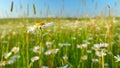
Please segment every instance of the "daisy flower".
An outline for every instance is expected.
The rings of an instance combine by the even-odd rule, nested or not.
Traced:
[[[39,56],[35,56],[31,58],[31,61],[34,62],[38,60],[39,60]]]
[[[11,52],[15,53],[19,52],[19,47],[13,47],[11,51]]]
[[[113,57],[117,60],[115,61],[118,62],[120,61],[120,56],[118,55]]]

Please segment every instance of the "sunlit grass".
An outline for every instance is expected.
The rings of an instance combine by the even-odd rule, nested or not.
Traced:
[[[120,53],[119,45],[120,41],[120,34],[119,36],[120,26],[119,19],[111,18],[102,18],[100,19],[83,19],[79,20],[67,19],[47,19],[49,20],[43,19],[35,19],[39,21],[35,21],[34,19],[13,19],[1,20],[0,29],[0,67],[7,68],[43,68],[41,67],[58,68],[62,67],[65,68],[97,68],[95,67],[102,68],[119,68],[120,64],[119,65],[120,59],[119,55]],[[37,26],[32,32],[32,30],[28,32],[28,27],[30,26]],[[53,21],[53,25],[49,27],[41,28],[41,26],[47,26],[49,25],[45,25]],[[41,25],[40,22],[44,22],[45,23]],[[35,24],[38,23],[40,24]]]

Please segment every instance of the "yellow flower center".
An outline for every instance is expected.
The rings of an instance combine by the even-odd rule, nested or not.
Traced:
[[[37,27],[45,25],[43,22],[39,22],[41,23],[36,23],[35,26]]]

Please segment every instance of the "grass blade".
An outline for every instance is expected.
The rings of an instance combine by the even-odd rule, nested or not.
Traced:
[[[12,12],[13,11],[13,7],[14,3],[12,0],[11,5],[10,11]]]
[[[32,6],[33,8],[33,12],[35,16],[36,14],[36,9],[34,4]]]

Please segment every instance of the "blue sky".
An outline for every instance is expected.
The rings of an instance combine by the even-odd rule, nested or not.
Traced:
[[[108,16],[108,7],[107,7],[109,4],[111,11],[111,15],[116,16],[120,16],[120,0],[5,0],[0,0],[0,18],[4,18],[19,17],[52,17],[50,16],[54,17],[58,16],[63,17],[78,17],[91,16],[91,17],[100,15],[103,16]],[[35,4],[37,14],[35,15],[34,16],[32,5]],[[14,7],[12,12],[10,12],[11,4],[12,1],[14,2],[13,8]],[[29,8],[29,16],[27,16],[27,5],[30,5],[28,6]]]

